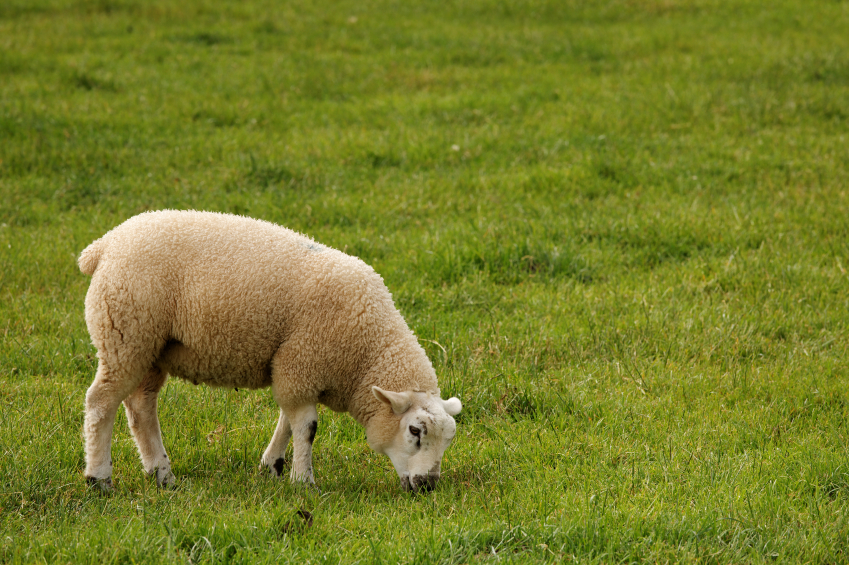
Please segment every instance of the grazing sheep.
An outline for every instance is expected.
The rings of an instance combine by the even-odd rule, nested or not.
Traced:
[[[440,459],[456,433],[454,417],[462,409],[459,399],[442,400],[433,366],[397,310],[381,277],[364,262],[272,223],[226,214],[190,211],[157,211],[134,216],[88,246],[79,257],[80,270],[93,277],[85,301],[85,318],[99,361],[95,379],[87,393],[85,409],[86,479],[104,490],[112,489],[111,436],[117,409],[122,401],[145,470],[163,487],[176,482],[162,441],[157,412],[157,396],[169,373],[196,384],[240,388],[271,387],[280,412],[276,430],[260,461],[274,474],[282,475],[287,444],[293,438],[292,480],[313,483],[312,445],[317,429],[317,402],[337,411],[347,411],[366,428],[369,446],[389,456],[406,490],[432,489],[440,475]]]

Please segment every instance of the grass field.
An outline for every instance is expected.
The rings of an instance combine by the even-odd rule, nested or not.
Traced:
[[[321,1],[5,0],[0,4],[0,563],[190,563],[755,562],[849,563],[849,276],[849,2],[837,0],[603,0]],[[106,497],[85,488],[81,406],[96,365],[82,314],[88,281],[74,261],[88,243],[133,214],[162,207],[230,211],[281,223],[363,259],[380,272],[439,373],[443,394],[463,399],[457,438],[443,460],[443,481],[426,497],[402,493],[389,460],[370,451],[355,421],[322,408],[314,457],[319,493],[266,477],[257,467],[277,417],[269,391],[221,391],[170,380],[159,401],[163,433],[180,485],[163,492],[143,473],[122,411],[113,438],[116,492]]]

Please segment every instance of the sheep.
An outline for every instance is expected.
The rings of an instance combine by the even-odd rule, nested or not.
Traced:
[[[294,441],[290,480],[315,485],[311,449],[317,430],[317,403],[350,415],[366,429],[369,447],[389,457],[405,491],[432,490],[440,477],[440,460],[457,432],[454,418],[463,408],[459,398],[442,399],[433,365],[395,306],[381,276],[361,260],[270,222],[222,213],[166,210],[139,214],[125,221],[85,248],[77,261],[82,272],[92,277],[85,301],[85,321],[99,360],[95,378],[85,396],[85,480],[104,491],[112,490],[111,436],[118,407],[122,402],[145,472],[155,476],[159,487],[173,486],[176,481],[162,440],[156,399],[168,375],[211,386],[253,389],[269,387],[280,410],[274,434],[261,458],[261,465],[277,476],[283,475],[287,443]]]

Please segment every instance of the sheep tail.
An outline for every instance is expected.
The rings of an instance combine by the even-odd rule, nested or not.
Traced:
[[[78,259],[78,264],[81,271],[87,275],[93,275],[100,261],[103,251],[103,247],[104,243],[102,237],[91,244],[83,250]]]

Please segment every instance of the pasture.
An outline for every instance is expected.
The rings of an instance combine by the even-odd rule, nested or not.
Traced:
[[[849,194],[849,4],[844,0],[603,0],[290,1],[4,0],[0,5],[0,563],[429,563],[564,562],[835,563],[849,561]],[[436,368],[445,398],[456,394],[465,404],[437,489],[423,497],[404,493],[388,459],[369,451],[363,430],[348,416],[321,409],[314,453],[317,491],[260,473],[259,458],[274,429],[277,410],[269,391],[215,390],[170,379],[159,400],[160,420],[178,486],[161,491],[142,469],[122,410],[113,437],[115,494],[104,496],[88,488],[83,478],[82,403],[97,366],[82,315],[88,281],[75,262],[84,246],[133,214],[160,208],[217,210],[272,220],[367,261],[383,278]]]

